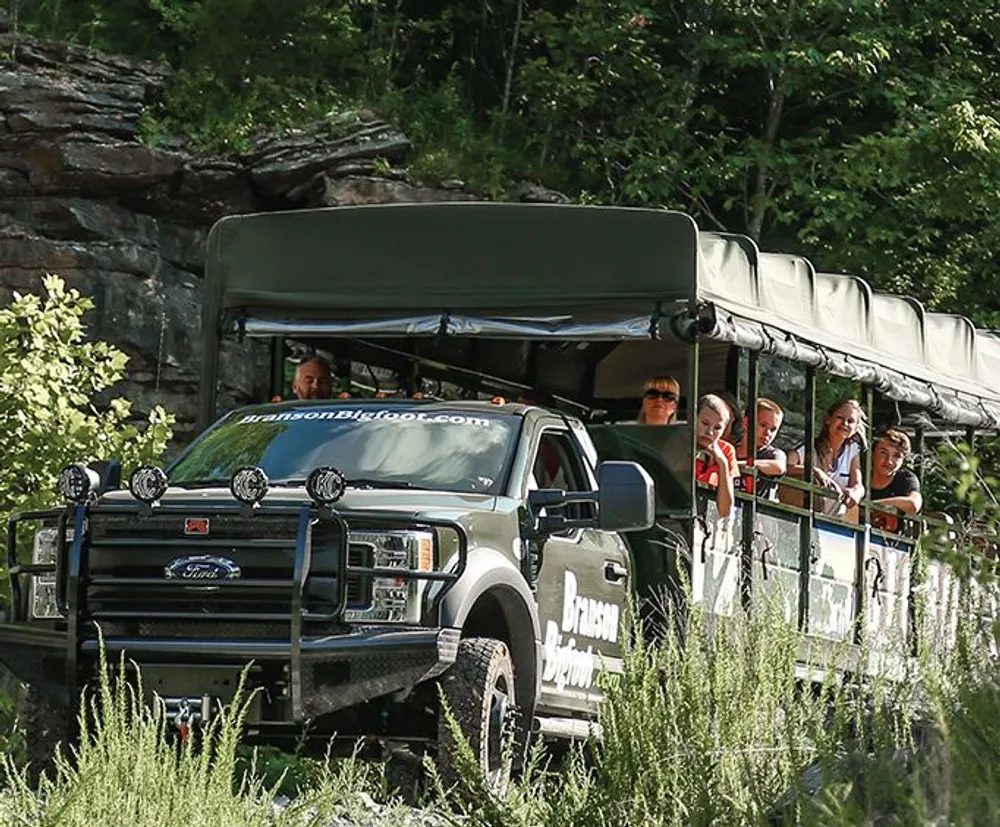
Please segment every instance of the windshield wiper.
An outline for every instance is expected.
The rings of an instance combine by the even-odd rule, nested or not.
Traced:
[[[347,480],[347,487],[352,488],[390,489],[397,488],[402,488],[407,489],[416,487],[413,483],[403,480],[394,480],[370,478],[353,478]]]
[[[346,480],[347,488],[389,489],[398,488],[417,488],[413,483],[403,480],[396,480],[369,478],[352,478]],[[302,487],[306,481],[303,477],[284,480],[273,481],[269,484],[273,487]]]
[[[387,489],[400,488],[410,489],[419,487],[406,480],[399,480],[368,478],[355,478],[347,480],[347,488]],[[221,479],[219,480],[196,480],[179,482],[170,484],[187,489],[219,487],[224,488],[228,487],[228,480]],[[269,487],[279,488],[300,487],[306,483],[304,477],[280,480],[273,480],[269,482]]]

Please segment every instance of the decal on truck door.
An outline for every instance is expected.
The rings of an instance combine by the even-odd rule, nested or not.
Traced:
[[[617,642],[619,632],[620,610],[618,605],[579,595],[577,580],[573,573],[568,571],[564,573],[563,606],[561,625],[551,620],[547,622],[545,635],[543,681],[555,684],[556,690],[561,691],[568,685],[584,689],[592,686],[595,667],[593,645],[582,646],[586,640]]]

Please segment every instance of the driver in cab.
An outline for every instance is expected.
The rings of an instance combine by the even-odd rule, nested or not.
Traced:
[[[292,384],[292,393],[294,398],[302,400],[329,399],[333,390],[332,371],[328,363],[319,356],[309,356],[300,361],[297,367]],[[279,402],[284,400],[279,394],[272,398],[270,402]]]

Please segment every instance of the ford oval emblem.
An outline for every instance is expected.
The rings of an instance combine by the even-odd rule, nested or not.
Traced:
[[[238,579],[241,575],[241,569],[235,562],[223,557],[203,555],[179,557],[166,565],[164,571],[166,579],[200,582]]]

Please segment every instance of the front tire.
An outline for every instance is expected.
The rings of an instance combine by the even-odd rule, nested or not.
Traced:
[[[468,638],[460,642],[456,662],[440,680],[442,695],[470,746],[486,785],[492,792],[502,792],[510,781],[512,758],[511,742],[519,717],[516,701],[514,668],[511,653],[504,642],[488,638]],[[461,781],[456,758],[457,747],[446,717],[442,709],[438,722],[438,770],[445,787],[452,787]]]

